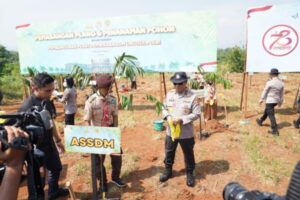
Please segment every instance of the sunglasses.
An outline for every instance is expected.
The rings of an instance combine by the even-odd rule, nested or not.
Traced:
[[[174,86],[179,85],[183,85],[183,81],[182,83],[173,83]]]

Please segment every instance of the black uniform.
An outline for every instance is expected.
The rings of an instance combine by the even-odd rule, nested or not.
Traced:
[[[50,130],[45,133],[42,143],[37,146],[37,148],[46,154],[44,156],[44,162],[45,166],[48,171],[48,187],[49,185],[48,196],[57,192],[59,188],[58,181],[59,181],[60,171],[62,170],[62,166],[58,151],[55,144],[53,140],[53,130]],[[33,95],[27,98],[22,104],[18,111],[21,112],[25,112],[29,110],[34,106],[41,106],[42,101],[45,106],[46,110],[48,110],[52,118],[54,117],[55,113],[55,109],[49,100],[44,100],[40,99],[33,94]]]

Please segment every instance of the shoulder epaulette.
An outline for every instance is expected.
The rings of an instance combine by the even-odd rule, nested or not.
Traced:
[[[96,99],[98,95],[96,94],[98,93],[96,93],[92,94],[88,99],[88,102],[91,103]]]

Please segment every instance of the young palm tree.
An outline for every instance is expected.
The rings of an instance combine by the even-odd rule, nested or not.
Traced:
[[[76,85],[79,89],[83,89],[87,87],[91,78],[91,75],[89,74],[85,74],[83,70],[80,66],[74,65],[70,75],[74,80],[76,84]]]
[[[143,77],[144,71],[139,65],[137,58],[131,55],[126,55],[125,52],[120,56],[115,58],[116,63],[115,63],[113,71],[113,75],[114,77],[117,75],[123,77],[127,78],[125,79],[130,79],[132,82],[137,75],[142,75]],[[120,99],[117,84],[116,80],[115,82],[116,92],[117,94],[118,100],[119,106],[120,104]]]
[[[114,69],[113,74],[116,75],[124,77],[130,79],[131,81],[138,75],[143,75],[144,73],[144,71],[139,65],[137,58],[131,55],[127,55],[124,53],[120,56],[115,58],[116,62],[114,66]]]
[[[221,71],[205,73],[203,68],[200,66],[199,65],[198,70],[203,76],[204,74],[204,76],[205,81],[211,81],[215,83],[215,84],[219,84],[223,85],[224,89],[230,89],[232,86],[232,82],[229,80],[225,78],[224,79],[224,75]]]
[[[31,81],[36,74],[40,72],[37,70],[35,69],[37,68],[31,67],[27,67],[28,73],[28,77],[23,77],[23,80],[25,84],[23,84],[23,89],[25,94],[25,98],[26,98],[32,94],[31,85]]]

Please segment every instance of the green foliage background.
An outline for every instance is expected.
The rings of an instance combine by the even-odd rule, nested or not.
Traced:
[[[22,96],[22,76],[20,75],[19,68],[18,53],[13,51],[8,51],[4,46],[0,45],[0,90],[5,98],[21,98]],[[2,96],[0,93],[0,104],[2,99],[1,96]]]
[[[245,48],[236,46],[232,48],[220,49],[218,49],[218,55],[217,59],[218,63],[218,71],[229,72],[236,72],[240,73],[244,71],[244,67],[246,58],[246,52]]]

